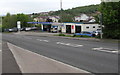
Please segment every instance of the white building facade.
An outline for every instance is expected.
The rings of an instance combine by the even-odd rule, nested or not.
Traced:
[[[72,23],[64,23],[62,27],[62,32],[65,33],[80,33],[82,31],[90,31],[88,32],[96,31],[101,29],[99,24],[84,24],[80,23],[82,24]]]

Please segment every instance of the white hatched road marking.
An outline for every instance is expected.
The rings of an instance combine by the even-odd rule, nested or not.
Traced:
[[[49,42],[50,41],[46,40],[36,39],[39,41]]]
[[[114,49],[108,48],[98,47],[100,48],[92,48],[92,50],[100,51],[112,53],[118,53],[118,49]]]
[[[56,42],[56,44],[58,44],[70,46],[75,47],[80,47],[84,45],[73,44],[71,43],[66,43],[60,42]]]

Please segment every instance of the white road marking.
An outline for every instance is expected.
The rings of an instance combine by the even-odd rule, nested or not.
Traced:
[[[114,49],[108,48],[98,47],[100,48],[92,48],[92,50],[100,51],[112,53],[118,53],[118,49]]]
[[[38,41],[42,41],[43,40],[37,39]]]
[[[80,47],[84,45],[81,45],[69,43],[57,42],[55,43],[58,44],[69,46],[76,47]]]
[[[50,42],[47,40],[42,40],[45,42]]]
[[[2,51],[1,49],[0,52]]]
[[[48,42],[50,41],[46,40],[36,39],[39,41]]]

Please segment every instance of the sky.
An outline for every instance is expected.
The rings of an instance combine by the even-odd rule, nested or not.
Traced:
[[[6,15],[6,13],[15,14],[22,13],[26,14],[37,13],[42,12],[55,11],[60,10],[60,0],[0,0],[0,15]],[[62,0],[63,5],[62,8],[65,9],[70,9],[76,7],[95,4],[100,4],[101,2],[101,0]]]

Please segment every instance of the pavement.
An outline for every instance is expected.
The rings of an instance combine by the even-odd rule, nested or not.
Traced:
[[[2,73],[4,74],[17,73],[21,73],[21,72],[17,63],[16,62],[16,61],[12,53],[8,47],[7,43],[4,41],[2,44]]]
[[[23,74],[24,73],[90,73],[88,72],[83,70],[69,65],[63,63],[52,59],[46,57],[30,51],[16,46],[12,44],[8,43],[8,46],[13,54],[14,54],[14,56]]]
[[[0,74],[2,74],[2,52],[0,50]]]
[[[63,63],[68,64],[83,70],[93,73],[118,73],[118,43],[113,43],[102,41],[95,41],[81,40],[77,40],[62,38],[52,37],[42,36],[38,36],[42,34],[39,33],[38,35],[32,34],[34,35],[26,35],[20,34],[16,33],[18,34],[3,34],[3,40],[4,40],[15,45],[24,49],[26,49],[30,51],[46,57],[59,61]]]

